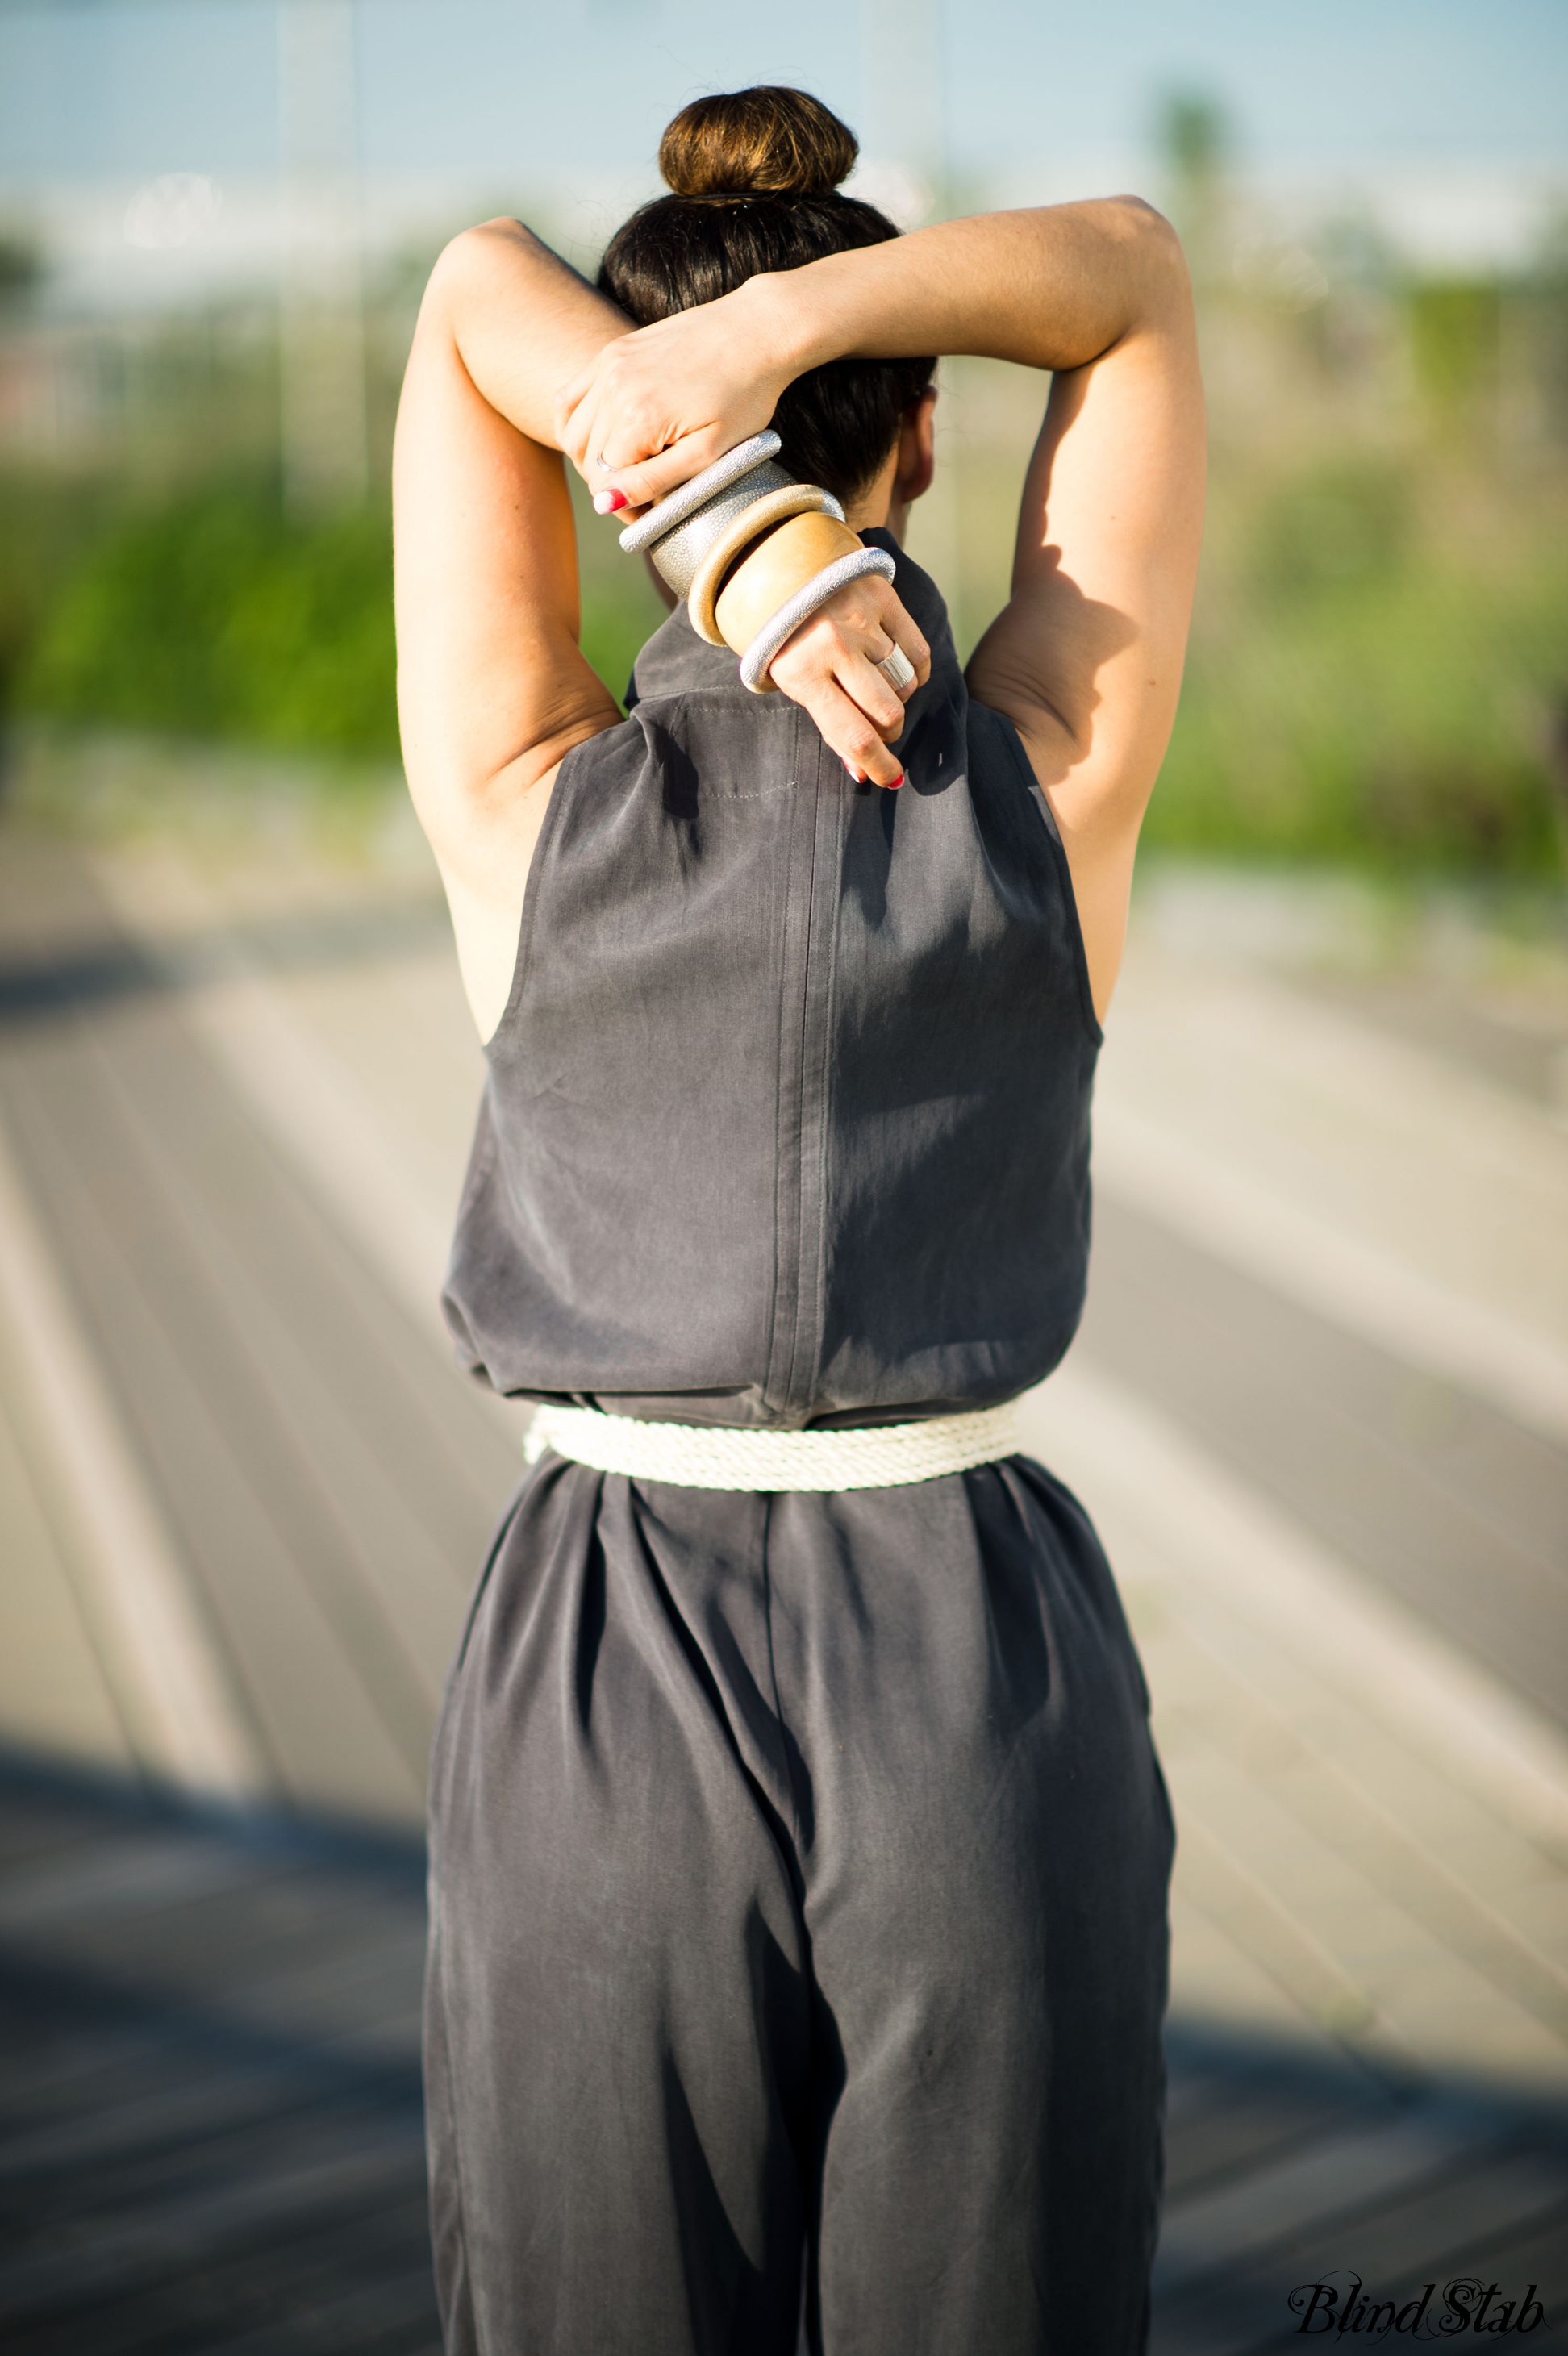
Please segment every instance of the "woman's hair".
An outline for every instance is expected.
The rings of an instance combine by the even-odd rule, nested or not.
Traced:
[[[661,175],[673,193],[639,208],[609,241],[597,285],[640,326],[724,295],[757,274],[794,269],[832,252],[868,246],[895,238],[899,231],[876,208],[837,192],[858,155],[856,138],[819,100],[788,87],[761,87],[700,99],[681,111],[663,134],[659,158]],[[773,421],[783,443],[779,462],[799,478],[816,482],[845,499],[859,494],[874,479],[896,441],[903,412],[932,381],[935,359],[840,359],[804,374],[781,395]]]

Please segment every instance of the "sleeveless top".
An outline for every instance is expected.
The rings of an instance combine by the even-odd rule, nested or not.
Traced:
[[[1001,1403],[1043,1377],[1063,1356],[1082,1312],[1089,1243],[1089,1111],[1099,1039],[1065,854],[1014,725],[968,697],[940,594],[886,532],[864,536],[897,557],[897,592],[931,645],[932,676],[908,704],[898,790],[855,785],[806,714],[780,693],[757,699],[739,685],[734,654],[699,640],[681,606],[638,657],[627,721],[573,749],[562,763],[530,871],[512,990],[495,1036],[443,1302],[463,1361],[500,1392],[667,1420],[794,1428],[908,1419]]]

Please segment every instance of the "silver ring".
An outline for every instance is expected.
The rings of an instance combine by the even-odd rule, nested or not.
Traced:
[[[916,680],[917,674],[914,667],[899,648],[896,644],[888,657],[876,663],[875,667],[885,678],[895,692],[899,694]]]
[[[607,473],[615,471],[609,465],[602,450],[597,455],[595,462],[599,470]]]

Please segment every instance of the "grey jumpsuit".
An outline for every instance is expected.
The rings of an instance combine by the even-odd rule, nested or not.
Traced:
[[[1143,2347],[1159,2190],[1169,1813],[1147,1730],[1145,1689],[1107,1564],[1083,1509],[1027,1458],[893,1490],[758,1495],[627,1480],[545,1456],[511,1504],[479,1584],[435,1744],[426,2065],[436,2268],[450,2356],[793,2356],[805,2260],[807,2336],[824,2356],[1131,2356]],[[1050,1372],[1076,1329],[1087,1266],[1089,1102],[1099,1037],[1061,847],[1011,723],[968,700],[937,591],[902,555],[896,587],[933,646],[932,679],[911,701],[897,793],[854,786],[797,706],[750,695],[678,611],[639,658],[631,717],[566,756],[533,861],[512,995],[495,1038],[445,1301],[464,1359],[499,1391],[688,1422],[799,1428],[905,1420],[1001,1402]]]

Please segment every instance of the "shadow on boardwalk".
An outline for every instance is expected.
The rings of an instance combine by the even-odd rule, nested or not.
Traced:
[[[0,2336],[10,2356],[248,2355],[413,2356],[439,2349],[424,2219],[417,2028],[424,1926],[420,1846],[338,1825],[198,1809],[115,1781],[49,1772],[14,1753],[0,1762],[0,2172],[5,2230],[0,2263]],[[1466,2275],[1516,2303],[1533,2284],[1547,2320],[1528,2334],[1532,2350],[1568,2348],[1568,2114],[1460,2083],[1400,2083],[1176,2021],[1170,2033],[1169,2201],[1157,2277],[1155,2356],[1234,2356],[1296,2343],[1287,2294],[1299,2284],[1359,2276],[1378,2297],[1403,2300]]]

